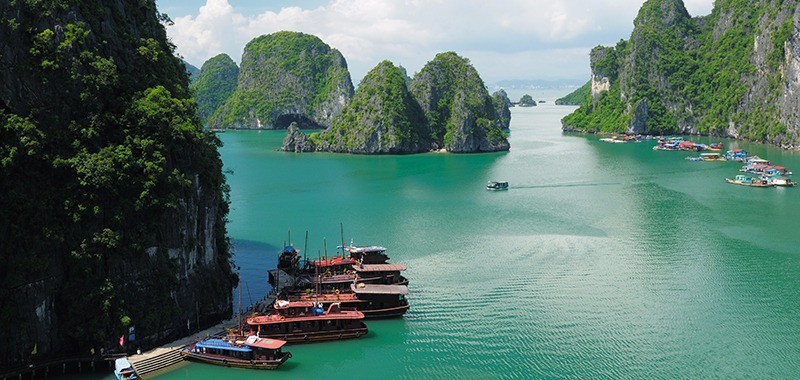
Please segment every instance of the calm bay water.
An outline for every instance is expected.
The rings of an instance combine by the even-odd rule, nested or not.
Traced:
[[[467,155],[357,156],[329,154],[291,154],[278,152],[284,131],[243,131],[220,134],[225,144],[221,151],[232,192],[229,232],[236,246],[236,262],[247,285],[242,293],[245,304],[260,298],[267,292],[266,270],[275,265],[279,247],[288,240],[310,256],[333,252],[340,239],[340,222],[348,243],[386,245],[392,262],[408,265],[411,311],[402,319],[369,321],[370,334],[358,340],[288,346],[294,357],[278,370],[268,372],[232,369],[191,363],[159,376],[158,380],[237,378],[467,378],[797,378],[800,374],[800,188],[753,189],[725,184],[723,179],[737,174],[736,163],[685,161],[688,153],[652,151],[653,141],[634,144],[607,144],[590,135],[562,135],[559,119],[574,108],[554,106],[551,99],[535,108],[512,108],[511,152]],[[726,147],[742,147],[800,172],[800,154],[770,147],[725,140]],[[487,180],[509,180],[511,190],[493,193],[483,189]]]

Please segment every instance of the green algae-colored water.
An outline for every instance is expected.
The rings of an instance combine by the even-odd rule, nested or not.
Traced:
[[[465,155],[360,156],[277,153],[284,131],[237,131],[219,135],[226,145],[221,150],[231,189],[230,233],[236,245],[236,261],[247,284],[243,297],[246,305],[267,293],[266,269],[274,266],[279,248],[288,239],[311,256],[333,252],[340,239],[340,222],[348,243],[385,245],[393,263],[405,263],[410,284],[410,311],[404,318],[369,322],[369,335],[356,340],[288,346],[294,357],[276,371],[241,370],[191,363],[160,376],[158,380],[235,378],[239,379],[292,378],[400,379],[573,378],[797,378],[800,374],[800,188],[749,188],[726,184],[723,179],[738,174],[736,163],[685,161],[689,153],[652,151],[653,142],[608,145],[592,135],[563,135],[558,120],[575,108],[554,106],[551,100],[535,108],[512,108],[511,152]],[[725,140],[726,148],[741,147],[800,171],[800,154],[766,146]],[[509,180],[510,190],[492,193],[483,188],[487,180]],[[309,233],[308,248],[304,250],[306,229]]]

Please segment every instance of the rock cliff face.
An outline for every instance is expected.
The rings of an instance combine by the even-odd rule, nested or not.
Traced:
[[[215,136],[203,133],[194,112],[184,65],[173,54],[153,1],[126,2],[89,0],[78,2],[0,1],[0,163],[0,252],[4,261],[0,268],[0,368],[59,354],[88,353],[91,348],[121,349],[117,340],[135,326],[136,340],[122,349],[146,348],[170,338],[186,335],[190,329],[216,322],[231,314],[232,271],[224,221],[228,208]]]
[[[436,148],[444,148],[448,151],[457,153],[498,151],[509,150],[509,145],[507,139],[497,126],[498,116],[484,83],[469,61],[452,52],[438,54],[433,60],[429,62],[412,79],[411,92],[425,114],[429,128],[429,135]]]
[[[353,95],[354,90],[345,59],[338,50],[332,49],[317,37],[301,33],[284,31],[256,38],[246,45],[242,59],[237,88],[233,94],[208,122],[210,128],[285,129],[294,121],[303,128],[326,128],[331,126],[334,117],[342,110]]]
[[[498,117],[496,126],[501,129],[509,129],[510,124],[511,116],[510,108],[512,104],[510,99],[505,91],[501,89],[492,95],[495,111]]]
[[[219,107],[227,101],[236,89],[239,69],[235,62],[226,54],[223,53],[211,58],[204,63],[201,69],[192,82],[190,88],[198,105],[198,116],[205,121],[213,115]]]
[[[564,130],[620,132],[704,134],[735,137],[793,147],[800,145],[800,106],[797,95],[800,88],[798,77],[800,42],[800,9],[795,2],[751,1],[746,3],[729,0],[716,1],[711,15],[691,19],[680,0],[647,0],[634,21],[634,30],[629,41],[621,41],[613,48],[597,47],[591,54],[592,80],[592,103],[563,118]]]

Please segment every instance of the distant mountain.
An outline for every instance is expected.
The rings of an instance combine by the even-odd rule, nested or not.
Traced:
[[[198,105],[198,116],[204,121],[211,117],[219,107],[227,101],[236,89],[239,69],[235,62],[226,54],[223,53],[211,58],[204,63],[200,72],[196,76],[196,80],[191,83],[190,88]]]
[[[800,59],[800,40],[797,33],[800,10],[797,1],[783,1],[753,0],[749,1],[717,0],[710,15],[691,18],[681,0],[648,0],[642,6],[634,22],[634,29],[629,40],[619,42],[613,47],[597,47],[591,51],[590,62],[592,71],[590,95],[592,100],[562,120],[564,130],[642,133],[680,133],[725,136],[770,143],[786,147],[800,147]]]
[[[190,82],[192,82],[196,81],[200,71],[197,67],[183,60],[180,61],[185,65],[186,71],[189,75]]]
[[[232,95],[208,121],[208,127],[213,128],[286,129],[292,121],[296,122],[303,128],[325,128],[330,126],[334,117],[341,111],[353,95],[354,89],[345,59],[338,50],[331,48],[316,36],[295,32],[283,31],[255,38],[246,45],[242,58],[237,87]]]
[[[582,81],[578,80],[571,80],[566,79],[562,80],[505,80],[497,82],[491,88],[516,89],[552,89],[575,88],[581,86]]]

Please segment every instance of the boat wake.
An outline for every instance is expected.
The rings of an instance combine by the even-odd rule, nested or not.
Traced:
[[[608,186],[621,185],[623,182],[576,182],[572,183],[558,183],[537,185],[525,186],[514,186],[509,190],[524,189],[549,188],[578,187],[585,187],[604,186]]]

